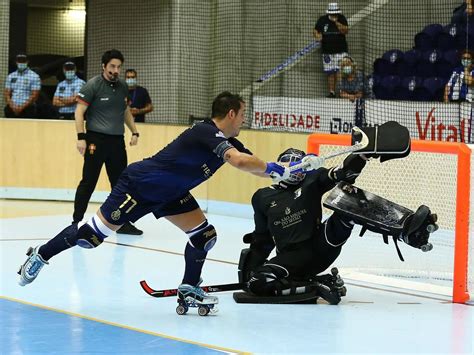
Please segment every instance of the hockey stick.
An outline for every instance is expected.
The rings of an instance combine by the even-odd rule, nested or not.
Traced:
[[[346,148],[340,150],[336,152],[322,157],[318,157],[318,161],[319,159],[322,165],[326,159],[327,160],[344,154],[351,153],[364,148],[368,146],[369,142],[369,139],[365,133],[361,129],[357,127],[353,127],[353,130],[358,133],[362,136],[360,140],[353,145]],[[311,167],[311,164],[308,162],[304,162],[290,167],[290,172],[301,170],[305,170]]]
[[[177,296],[178,289],[173,289],[157,290],[153,289],[149,286],[145,280],[141,280],[140,284],[144,291],[150,296],[159,298]],[[206,286],[201,287],[205,292],[212,293],[217,292],[232,291],[241,290],[245,287],[245,283],[233,283],[231,284],[226,284]]]

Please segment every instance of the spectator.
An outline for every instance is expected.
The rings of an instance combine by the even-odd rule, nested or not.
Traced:
[[[70,120],[74,119],[74,114],[76,107],[76,97],[85,82],[76,75],[76,67],[75,63],[69,61],[64,63],[63,68],[63,72],[66,80],[61,81],[58,85],[53,98],[53,105],[58,108],[59,114],[59,118]]]
[[[124,57],[120,51],[113,49],[104,53],[102,57],[102,74],[93,77],[83,86],[78,94],[78,100],[75,113],[76,129],[78,134],[77,147],[80,154],[84,156],[84,162],[82,178],[76,191],[74,205],[73,224],[79,223],[83,219],[88,203],[97,183],[104,162],[112,189],[116,184],[120,175],[127,165],[127,156],[124,139],[124,122],[132,133],[130,145],[137,145],[139,134],[127,103],[128,89],[126,82],[119,77]],[[141,235],[143,233],[127,221],[116,233]],[[87,110],[86,133],[84,129],[84,123]]]
[[[337,92],[339,97],[348,99],[352,102],[359,98],[363,97],[364,87],[364,78],[362,73],[356,69],[355,64],[353,60],[350,56],[346,56],[341,60],[340,65],[340,74],[338,78],[337,87]]]
[[[474,22],[474,17],[472,16],[474,13],[474,0],[465,0],[462,4],[453,10],[453,14],[451,19],[451,23],[453,24],[465,26],[468,23],[472,23],[473,20]]]
[[[456,67],[453,72],[448,82],[445,87],[444,94],[444,102],[460,102],[465,101],[472,102],[473,94],[474,77],[473,54],[470,50],[464,50],[461,54],[461,60],[462,66]]]
[[[336,83],[336,75],[339,70],[339,63],[341,59],[347,55],[348,47],[345,37],[349,30],[347,20],[339,8],[337,3],[329,3],[326,15],[320,17],[317,22],[314,29],[313,34],[316,40],[321,42],[321,46],[323,58],[323,69],[328,78],[328,87],[329,93],[327,97],[336,97],[335,89]]]
[[[11,73],[7,77],[5,87],[4,96],[6,104],[4,111],[5,117],[14,118],[31,118],[36,116],[36,107],[35,103],[38,98],[41,87],[41,81],[39,75],[30,69],[28,67],[28,57],[24,54],[18,54],[16,57],[17,70]]]
[[[153,111],[153,106],[148,92],[146,88],[137,85],[137,71],[134,69],[127,69],[125,73],[126,80],[129,90],[130,110],[136,122],[145,122],[145,114],[149,113]]]

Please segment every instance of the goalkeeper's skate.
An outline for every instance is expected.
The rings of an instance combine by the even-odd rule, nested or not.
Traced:
[[[20,276],[18,282],[20,286],[24,286],[34,281],[45,264],[46,265],[50,263],[44,260],[38,253],[39,246],[35,248],[29,247],[26,254],[28,257],[24,264],[20,266],[18,273]]]
[[[346,296],[347,290],[344,285],[344,281],[340,276],[337,268],[333,267],[331,270],[331,274],[319,275],[314,278],[314,282],[318,293],[320,297],[327,301],[330,305],[337,305],[341,301],[341,297]]]
[[[215,313],[218,311],[215,305],[218,304],[218,298],[210,295],[198,286],[202,283],[202,278],[199,283],[195,286],[187,284],[181,284],[178,288],[178,300],[177,298],[178,305],[176,309],[177,314],[182,315],[186,314],[190,307],[194,307],[198,308],[198,314],[201,316],[205,316],[211,313]]]

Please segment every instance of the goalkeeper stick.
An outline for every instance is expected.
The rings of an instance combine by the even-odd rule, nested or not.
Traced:
[[[361,135],[361,139],[353,145],[346,148],[340,150],[334,153],[327,155],[323,157],[318,157],[322,165],[325,160],[333,158],[344,154],[351,153],[364,148],[368,146],[369,142],[369,139],[365,133],[361,129],[357,127],[353,127],[353,130]],[[290,173],[298,170],[306,170],[312,166],[309,162],[303,162],[299,164],[290,167]]]

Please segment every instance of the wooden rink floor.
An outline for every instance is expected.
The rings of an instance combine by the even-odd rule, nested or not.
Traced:
[[[143,236],[118,235],[109,237],[99,248],[91,250],[73,248],[53,258],[31,285],[20,287],[17,283],[17,268],[24,262],[27,248],[46,242],[71,222],[72,202],[0,200],[0,354],[211,354],[215,353],[294,354],[386,354],[474,354],[474,307],[451,303],[446,295],[402,290],[395,287],[381,287],[345,278],[348,292],[338,307],[322,303],[311,305],[256,305],[235,303],[230,292],[217,294],[220,302],[218,314],[201,318],[193,308],[184,316],[176,315],[176,298],[155,299],[149,296],[140,288],[139,281],[145,279],[154,289],[175,288],[180,283],[184,267],[183,253],[186,241],[185,235],[164,219],[156,221],[152,215],[145,216],[135,224],[145,232]],[[252,220],[220,215],[208,215],[208,219],[217,229],[219,241],[209,254],[203,271],[204,285],[237,282],[237,266],[244,234],[252,230]],[[91,203],[88,216],[99,206]],[[388,257],[396,257],[391,249]]]

